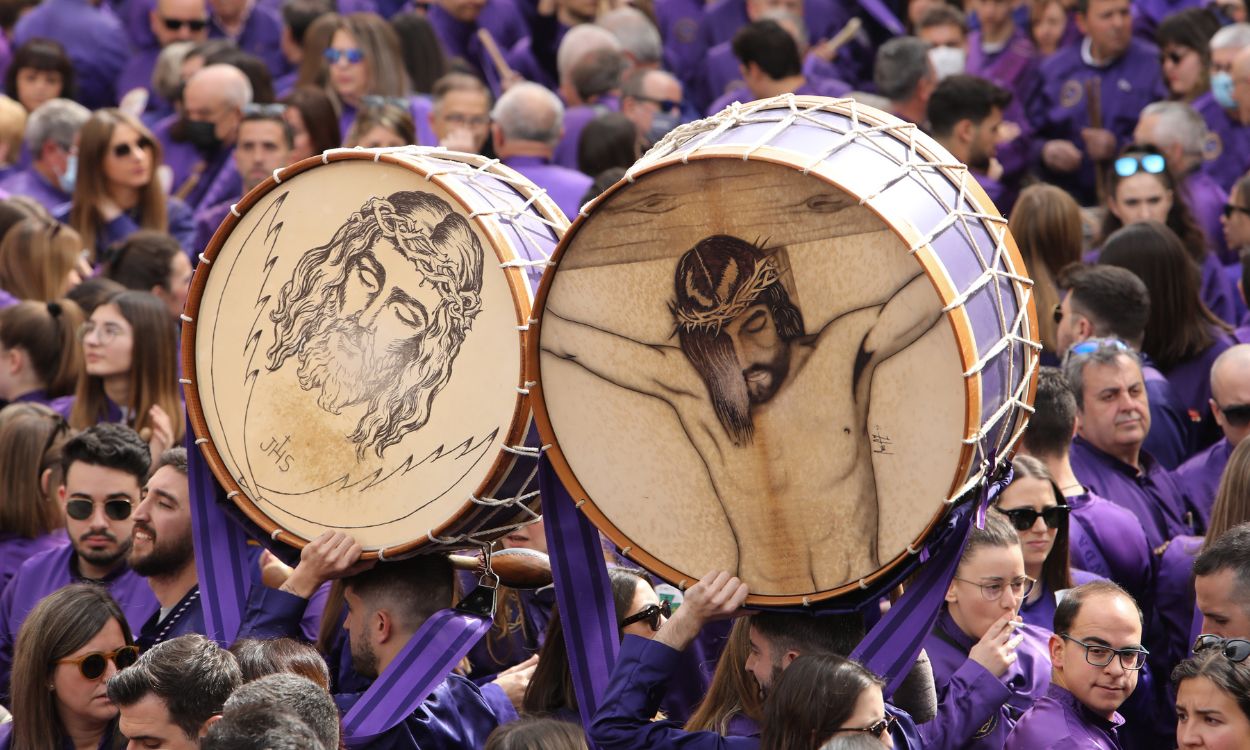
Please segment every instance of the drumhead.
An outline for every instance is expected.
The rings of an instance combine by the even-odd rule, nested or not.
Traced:
[[[385,549],[388,557],[404,553],[450,525],[470,507],[470,499],[497,486],[515,458],[503,449],[522,442],[529,420],[518,326],[529,319],[530,293],[521,269],[500,265],[517,260],[510,246],[472,214],[472,207],[443,180],[398,157],[349,152],[305,161],[253,192],[217,234],[195,276],[184,331],[184,364],[192,423],[218,478],[253,521],[298,545],[328,529],[345,529],[370,550]]]

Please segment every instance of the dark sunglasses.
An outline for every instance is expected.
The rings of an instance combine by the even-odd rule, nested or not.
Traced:
[[[1025,531],[1031,529],[1039,517],[1043,519],[1045,526],[1050,529],[1058,528],[1061,522],[1067,515],[1071,507],[1067,505],[1057,505],[1045,508],[1041,513],[1031,508],[1023,508],[1007,510],[994,506],[997,511],[1007,517],[1015,529],[1019,531]]]
[[[620,623],[621,628],[637,622],[647,621],[653,631],[659,631],[661,617],[666,618],[672,617],[671,603],[667,600],[663,600],[659,605],[653,604],[646,607],[637,613],[624,618]]]
[[[639,101],[655,104],[661,111],[668,112],[680,111],[682,102],[669,99],[658,99],[639,95],[631,97]]]
[[[859,727],[839,728],[834,730],[834,733],[853,732],[866,733],[878,739],[882,738],[896,720],[895,716],[886,715],[883,719],[866,727]]]
[[[1234,662],[1243,662],[1250,657],[1250,641],[1242,639],[1225,639],[1216,635],[1204,634],[1198,636],[1193,646],[1194,653],[1200,653],[1215,648],[1219,648],[1225,657]]]
[[[1151,174],[1159,174],[1164,172],[1166,168],[1166,162],[1163,156],[1159,154],[1145,154],[1138,156],[1124,156],[1115,160],[1114,167],[1115,173],[1121,177],[1129,177],[1141,171]]]
[[[1250,404],[1234,404],[1225,406],[1216,404],[1220,411],[1231,426],[1241,428],[1250,424]]]
[[[1055,303],[1053,306],[1051,311],[1053,320],[1056,325],[1061,324],[1064,316],[1061,305],[1061,303]]]
[[[118,144],[112,148],[113,155],[117,158],[124,158],[129,156],[135,148],[147,151],[153,148],[153,141],[145,136],[141,136],[135,143],[122,143]]]
[[[323,53],[324,59],[332,65],[338,63],[341,59],[345,59],[350,63],[360,63],[364,58],[364,53],[362,49],[356,48],[341,50],[332,47],[326,49]]]
[[[1169,62],[1176,66],[1188,55],[1188,50],[1186,51],[1173,51],[1160,55],[1160,63]]]
[[[133,509],[131,502],[121,499],[112,499],[104,502],[104,508],[105,514],[109,519],[117,521],[125,520],[130,517]],[[81,521],[90,518],[94,511],[94,502],[86,499],[71,499],[66,504],[66,515],[75,520]]]
[[[184,26],[193,32],[198,32],[204,30],[207,26],[209,22],[205,19],[190,19],[162,18],[163,24],[167,30],[175,32],[180,31]]]
[[[111,652],[92,652],[74,659],[64,659],[56,661],[55,664],[73,664],[77,666],[82,676],[88,680],[96,680],[103,676],[107,668],[107,663],[111,660],[120,672],[136,663],[140,653],[139,646],[129,645]]]
[[[1225,219],[1231,219],[1234,212],[1241,212],[1250,215],[1250,209],[1230,203],[1226,203],[1222,208],[1222,213]]]

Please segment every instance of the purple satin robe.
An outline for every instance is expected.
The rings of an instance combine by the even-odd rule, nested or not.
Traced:
[[[663,43],[663,67],[681,77],[687,89],[702,60],[704,52],[700,29],[704,13],[704,4],[698,0],[662,0],[654,4],[658,27]]]
[[[988,51],[983,43],[980,30],[970,32],[968,39],[968,48],[965,73],[987,79],[1012,92],[1014,99],[1018,101],[1029,94],[1034,84],[1031,79],[1038,74],[1038,54],[1027,30],[1017,26],[1002,47]]]
[[[1177,535],[1190,532],[1191,527],[1186,517],[1191,511],[1189,498],[1171,474],[1160,466],[1148,453],[1142,452],[1139,457],[1140,471],[1095,447],[1081,436],[1077,436],[1072,443],[1070,458],[1073,471],[1082,484],[1092,492],[1124,508],[1138,518],[1152,550]]]
[[[1208,128],[1208,140],[1205,145],[1202,169],[1214,179],[1218,185],[1226,191],[1230,191],[1235,182],[1250,169],[1250,127],[1241,124],[1233,115],[1218,104],[1211,93],[1207,92],[1196,99],[1192,106],[1203,118]]]
[[[545,190],[570,220],[574,220],[580,211],[582,200],[592,183],[592,178],[581,173],[552,163],[550,159],[530,156],[513,156],[502,160],[503,164],[517,171]]]
[[[102,257],[105,250],[114,243],[125,239],[142,228],[138,208],[123,213],[99,229],[95,249],[98,257]],[[194,223],[192,211],[186,204],[177,198],[171,196],[167,201],[167,232],[186,250],[194,245]],[[67,223],[71,206],[65,204],[56,215],[60,221]]]
[[[21,195],[26,196],[36,201],[50,212],[54,212],[59,208],[70,201],[72,196],[56,186],[49,183],[32,167],[27,168],[13,173],[0,182],[0,190],[6,191],[11,195]]]
[[[1071,565],[1114,581],[1122,586],[1141,603],[1153,589],[1153,564],[1151,550],[1140,520],[1126,509],[1095,494],[1087,493],[1065,498],[1071,509],[1069,524],[1069,554]]]
[[[1117,730],[1125,721],[1118,713],[1107,719],[1094,713],[1064,688],[1051,684],[1044,695],[1021,718],[1006,741],[1005,750],[1110,750],[1122,750]]]
[[[500,94],[500,82],[498,72],[477,35],[478,29],[487,29],[501,50],[509,50],[530,34],[524,17],[513,0],[487,0],[476,21],[468,23],[457,20],[438,4],[429,5],[426,15],[442,45],[447,58],[460,58],[470,65],[474,73],[486,81],[495,96]]]
[[[24,562],[29,559],[48,550],[69,544],[64,529],[55,529],[47,534],[32,538],[23,537],[11,532],[0,532],[0,592],[2,592]]]
[[[574,170],[578,169],[578,151],[583,131],[588,124],[600,115],[612,112],[619,112],[620,108],[619,100],[616,96],[606,95],[593,104],[570,107],[565,110],[563,122],[563,134],[554,151],[553,163]],[[592,178],[596,175],[588,175]]]
[[[1204,450],[1190,458],[1175,471],[1177,479],[1186,489],[1202,520],[1204,529],[1209,522],[1210,515],[1221,478],[1233,448],[1227,438],[1223,438]]]
[[[465,678],[453,674],[448,676],[418,708],[389,731],[374,739],[368,746],[372,750],[415,750],[427,748],[479,748],[484,746],[486,738],[501,722],[484,699],[479,689]],[[358,693],[334,695],[335,701],[341,714],[345,715],[363,695]]]
[[[262,7],[253,7],[237,36],[231,37],[222,28],[216,20],[210,16],[209,33],[210,38],[232,38],[241,50],[260,58],[265,64],[272,77],[287,73],[292,67],[281,51],[282,23],[278,15]]]
[[[1191,413],[1191,417],[1196,416],[1203,419],[1210,419],[1209,399],[1211,398],[1210,377],[1210,370],[1216,358],[1235,343],[1230,334],[1213,328],[1214,343],[1201,353],[1166,370],[1163,374],[1172,386],[1179,400]]]
[[[1228,202],[1228,191],[1221,187],[1210,174],[1202,170],[1200,166],[1185,177],[1182,186],[1182,193],[1186,204],[1206,236],[1208,249],[1217,257],[1220,266],[1238,262],[1238,255],[1228,248],[1221,222],[1222,207]],[[1226,321],[1232,323],[1237,323],[1239,318]],[[1234,288],[1233,297],[1237,299]]]

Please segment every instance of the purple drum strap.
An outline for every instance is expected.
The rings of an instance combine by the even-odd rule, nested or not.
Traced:
[[[377,737],[393,728],[414,712],[445,679],[493,624],[490,618],[445,608],[431,616],[410,639],[398,655],[349,710],[342,721],[345,744],[353,750],[369,746]]]
[[[205,636],[227,646],[238,634],[252,579],[248,566],[247,535],[240,526],[227,517],[218,502],[225,502],[224,494],[203,457],[192,432],[188,431],[186,442],[196,564],[205,626]]]
[[[539,475],[543,515],[557,598],[573,681],[583,725],[589,727],[608,682],[619,648],[619,633],[613,596],[598,532],[580,511],[544,457],[540,463]]]

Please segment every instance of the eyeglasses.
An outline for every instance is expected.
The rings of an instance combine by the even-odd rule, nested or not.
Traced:
[[[258,117],[281,118],[289,107],[285,104],[279,103],[253,103],[247,105],[242,108],[242,114],[246,117]]]
[[[66,501],[66,515],[72,519],[80,521],[86,520],[93,515],[95,504],[93,500],[77,498]],[[126,520],[131,515],[133,508],[131,501],[118,498],[107,500],[103,503],[105,515],[110,519],[116,521]]]
[[[647,621],[653,631],[659,631],[661,617],[668,619],[672,613],[670,601],[664,600],[659,605],[653,604],[649,605],[640,611],[623,619],[620,623],[620,627],[623,628],[635,622]]]
[[[1124,156],[1116,159],[1113,165],[1117,175],[1121,177],[1129,177],[1141,171],[1151,174],[1159,174],[1164,172],[1166,168],[1166,162],[1163,156],[1159,154],[1145,154],[1138,156]]]
[[[1196,639],[1192,650],[1197,654],[1215,648],[1220,648],[1224,656],[1233,662],[1243,662],[1250,657],[1250,641],[1243,639],[1225,639],[1217,635],[1203,634]]]
[[[204,30],[208,24],[208,19],[192,19],[162,18],[162,22],[166,29],[170,31],[176,32],[180,30],[185,26],[192,32],[198,32]]]
[[[834,733],[853,732],[867,733],[878,739],[882,738],[896,720],[895,716],[887,715],[882,719],[866,727],[852,727],[840,728],[833,730]]]
[[[1140,670],[1144,665],[1149,652],[1143,648],[1136,648],[1114,649],[1109,646],[1101,644],[1090,644],[1071,637],[1067,634],[1060,634],[1061,638],[1081,646],[1085,651],[1085,659],[1090,666],[1103,667],[1109,665],[1114,657],[1118,655],[1122,668],[1132,671]]]
[[[1112,338],[1092,338],[1075,344],[1065,353],[1063,362],[1064,366],[1072,356],[1090,355],[1104,347],[1110,347],[1121,352],[1132,352],[1133,350],[1125,342]]]
[[[364,51],[359,48],[353,48],[341,50],[332,47],[326,49],[323,53],[324,59],[331,65],[337,64],[341,60],[346,60],[346,62],[353,64],[362,62],[364,58]]]
[[[1230,203],[1226,203],[1222,208],[1222,214],[1225,219],[1231,219],[1234,212],[1241,212],[1250,215],[1250,209]]]
[[[112,148],[112,154],[117,158],[124,158],[128,156],[135,150],[150,151],[154,146],[153,141],[145,136],[141,136],[138,140],[133,143],[120,143]]]
[[[1057,325],[1061,324],[1064,317],[1064,314],[1061,305],[1063,303],[1055,303],[1052,308],[1051,312],[1054,323]]]
[[[1007,582],[999,582],[984,584],[971,580],[959,578],[953,579],[979,587],[985,600],[990,601],[997,601],[1001,599],[1005,590],[1009,588],[1014,598],[1025,599],[1033,589],[1036,580],[1028,576],[1024,576]]]
[[[99,325],[91,320],[82,324],[78,330],[78,336],[80,340],[84,340],[94,333],[97,334],[98,341],[102,345],[106,345],[110,343],[118,336],[123,334],[125,330],[120,324],[110,322]]]
[[[1239,428],[1244,427],[1250,423],[1250,404],[1231,404],[1227,406],[1216,404],[1217,408],[1231,426]]]
[[[668,99],[660,99],[638,95],[631,97],[639,101],[655,104],[661,111],[668,112],[680,111],[682,104],[680,101]]]
[[[450,113],[442,116],[442,119],[454,125],[473,127],[487,127],[490,123],[490,119],[488,115],[469,116],[461,113]]]
[[[103,676],[107,668],[108,661],[112,661],[119,671],[131,666],[138,660],[140,651],[138,646],[129,645],[110,652],[92,652],[76,658],[57,660],[54,664],[73,664],[77,666],[82,676],[88,680],[96,680]]]
[[[1056,529],[1067,515],[1071,508],[1067,505],[1054,505],[1046,508],[1040,512],[1032,508],[1004,509],[994,505],[994,509],[1007,517],[1015,529],[1019,531],[1026,531],[1032,528],[1039,517],[1043,519],[1045,526],[1050,529]]]

